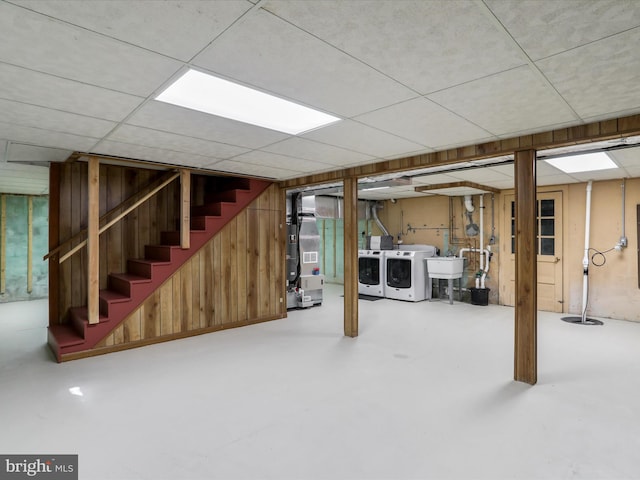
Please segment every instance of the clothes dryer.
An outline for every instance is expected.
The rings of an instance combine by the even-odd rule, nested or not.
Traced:
[[[384,297],[386,278],[386,269],[385,258],[387,251],[381,250],[359,250],[358,264],[359,270],[358,292],[361,294],[380,297]]]
[[[396,250],[387,252],[386,257],[386,277],[385,294],[386,298],[416,302],[425,300],[427,297],[426,284],[426,278],[427,274],[424,259],[433,256],[434,252],[426,251],[411,251]]]

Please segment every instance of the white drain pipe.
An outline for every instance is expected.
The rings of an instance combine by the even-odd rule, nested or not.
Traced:
[[[480,243],[479,248],[480,252],[480,271],[482,271],[480,288],[485,288],[485,279],[486,275],[484,265],[484,256],[485,258],[484,249],[484,202],[483,204],[484,195],[480,194],[479,204],[480,226]],[[488,263],[488,256],[487,261]]]
[[[582,312],[581,319],[582,323],[586,323],[586,314],[588,299],[588,280],[589,258],[590,223],[591,209],[591,203],[592,181],[589,179],[586,189],[586,208],[585,231],[585,241],[584,254],[582,262],[583,268],[583,283],[582,306]]]

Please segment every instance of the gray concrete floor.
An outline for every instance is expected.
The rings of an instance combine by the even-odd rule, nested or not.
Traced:
[[[81,479],[479,479],[640,478],[640,324],[607,319],[602,327],[575,326],[560,321],[561,314],[539,313],[539,383],[533,387],[513,381],[513,308],[494,306],[482,307],[443,301],[409,303],[389,300],[360,301],[360,336],[356,339],[342,337],[342,289],[328,286],[323,306],[290,312],[286,319],[63,364],[54,363],[46,347],[46,300],[0,305],[0,453],[79,453]]]

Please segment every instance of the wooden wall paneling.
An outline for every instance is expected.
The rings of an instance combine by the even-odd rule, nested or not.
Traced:
[[[158,209],[158,195],[163,191],[161,191],[150,197],[146,202],[149,216],[148,219],[148,227],[149,227],[147,240],[145,244],[141,246],[141,257],[144,257],[145,252],[144,245],[156,245],[159,244],[160,236],[158,226],[159,225],[158,218],[159,214]],[[149,178],[148,182],[152,180]]]
[[[190,262],[186,262],[181,269],[181,306],[182,304],[181,313],[181,324],[180,331],[186,332],[190,329],[192,316],[193,294],[193,282],[191,264]]]
[[[287,232],[286,227],[286,191],[280,190],[278,195],[279,217],[278,222],[279,247],[278,264],[279,272],[278,270],[277,282],[279,286],[278,298],[280,315],[286,317],[286,253]],[[321,274],[325,274],[324,270]]]
[[[113,335],[114,345],[120,345],[124,343],[124,323],[122,323],[114,330]]]
[[[161,324],[160,305],[161,302],[160,297],[160,289],[158,289],[143,302],[141,315],[142,327],[142,338],[147,339],[154,338],[160,335],[161,329],[160,322]]]
[[[358,203],[357,178],[353,177],[344,178],[344,292],[344,332],[345,336],[354,337],[358,336]]]
[[[200,321],[201,305],[200,307],[201,291],[202,287],[200,283],[200,255],[196,254],[190,259],[192,274],[192,315],[190,327],[190,330],[196,330],[200,328]]]
[[[191,197],[191,180],[190,171],[185,169],[180,169],[180,176],[181,192],[180,203],[181,209],[180,218],[181,248],[188,249],[190,245],[190,219]]]
[[[637,206],[637,231],[636,242],[638,246],[637,253],[637,270],[638,284],[638,288],[640,288],[640,204],[638,205]]]
[[[104,255],[107,259],[106,269],[103,275],[106,284],[109,273],[120,273],[126,271],[126,259],[124,255],[124,225],[126,225],[126,220],[124,219],[114,225],[102,235],[106,239],[107,249]],[[125,198],[124,169],[120,167],[108,167],[108,176],[106,188],[107,198],[107,210],[109,211],[121,203]]]
[[[160,335],[168,335],[173,334],[173,320],[172,316],[174,311],[173,308],[173,282],[170,278],[159,288],[160,298]]]
[[[101,341],[99,345],[102,346],[111,346],[115,345],[115,343],[114,332],[111,332],[110,334]]]
[[[203,276],[205,280],[203,284],[204,296],[204,306],[205,326],[208,327],[215,325],[215,305],[214,301],[215,294],[214,289],[217,287],[218,281],[214,276],[214,261],[213,242],[209,242],[203,249],[202,253],[204,260]]]
[[[220,312],[221,324],[228,324],[231,320],[231,291],[232,287],[230,249],[231,251],[230,231],[228,224],[219,233],[221,243],[219,248],[220,256],[220,268],[218,276],[219,280],[221,293],[220,300]]]
[[[51,163],[49,169],[49,207],[48,238],[49,251],[57,247],[59,243],[60,205],[60,181],[61,163]],[[59,254],[56,254],[48,260],[49,296],[49,326],[53,326],[59,323],[59,316],[60,304],[59,297],[60,293],[59,288],[60,275]],[[0,256],[5,257],[0,251]]]
[[[222,289],[223,281],[221,271],[222,267],[221,246],[221,235],[216,235],[211,243],[211,247],[213,263],[212,262],[213,270],[212,268],[213,280],[213,295],[214,317],[214,325],[218,326],[224,324],[224,314],[222,306]]]
[[[235,323],[238,321],[238,285],[239,281],[238,274],[238,252],[237,247],[238,243],[237,238],[237,218],[233,218],[225,228],[229,230],[229,249],[227,250],[229,258],[228,271],[229,308],[229,315],[228,322]]]
[[[136,258],[144,258],[144,246],[151,243],[151,216],[149,199],[138,207],[138,241]],[[144,187],[149,182],[150,176],[148,171],[140,171],[138,178],[138,190]]]
[[[143,309],[139,308],[132,313],[123,323],[123,335],[125,343],[129,343],[137,341],[141,339],[141,315]]]
[[[82,229],[82,199],[83,184],[86,184],[86,171],[83,172],[82,165],[77,162],[71,165],[71,202],[71,234],[74,235]],[[82,260],[86,249],[83,249],[69,259],[66,263],[70,263],[71,267],[70,279],[71,299],[70,303],[67,308],[72,307],[86,305],[86,277],[83,273],[86,265]]]
[[[516,302],[515,307],[515,325],[514,376],[515,380],[534,385],[537,381],[537,291],[536,206],[536,150],[525,150],[515,152],[514,172],[516,221],[515,285]]]
[[[59,244],[72,236],[72,206],[72,201],[71,197],[72,187],[72,164],[61,164],[60,177],[60,189],[59,228],[59,237],[56,242]],[[57,323],[64,321],[71,303],[72,294],[71,287],[72,258],[59,266],[59,306]]]
[[[99,246],[100,256],[99,261],[100,265],[99,272],[99,288],[103,289],[107,288],[107,281],[108,261],[110,253],[108,246],[108,236],[109,232],[106,232],[99,236]],[[108,204],[109,166],[101,165],[99,173],[99,195],[100,217],[107,211]]]
[[[270,254],[269,217],[267,208],[269,203],[265,203],[266,195],[261,195],[258,200],[259,208],[259,246],[258,269],[258,297],[259,301],[258,316],[265,316],[269,314],[270,308],[269,295],[270,291],[269,284],[269,268],[270,270],[269,260]]]
[[[247,266],[248,270],[247,283],[247,312],[249,318],[258,318],[258,286],[259,264],[258,260],[259,252],[259,212],[254,208],[250,208],[247,212],[248,217],[247,220]]]
[[[138,221],[139,211],[137,208],[122,220],[123,224],[123,241],[122,245],[123,249],[122,253],[125,260],[131,258],[141,258],[138,253],[138,236],[139,232],[138,227]],[[123,197],[127,198],[138,191],[138,171],[134,169],[128,168],[124,170],[123,189]]]
[[[238,321],[242,322],[248,320],[247,307],[247,279],[248,275],[247,252],[247,212],[245,210],[238,215],[236,224],[237,230],[237,301]]]
[[[174,334],[182,332],[182,322],[181,318],[182,308],[182,269],[181,269],[173,275],[171,280],[172,284],[173,299],[172,300],[172,329]]]
[[[99,174],[100,166],[98,158],[90,158],[88,164],[88,200],[87,253],[88,260],[87,265],[87,288],[88,318],[89,324],[95,324],[99,323],[99,296],[100,254],[99,243],[100,193]]]
[[[199,268],[200,296],[199,301],[199,321],[198,319],[199,328],[206,328],[208,324],[207,319],[207,314],[206,310],[207,306],[206,296],[207,284],[206,271],[205,258],[205,254],[206,246],[201,249],[197,256],[198,256]]]

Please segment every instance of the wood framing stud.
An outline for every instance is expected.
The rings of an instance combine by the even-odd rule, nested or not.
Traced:
[[[345,336],[354,337],[358,336],[358,199],[357,178],[353,177],[348,177],[344,179],[344,332]]]
[[[100,267],[99,254],[99,172],[100,165],[98,158],[90,158],[88,162],[88,211],[87,244],[88,264],[87,273],[88,287],[87,285],[88,315],[88,320],[90,324],[97,324],[99,321],[99,269]]]
[[[457,188],[463,188],[463,187],[476,189],[478,190],[482,190],[489,193],[500,193],[500,190],[493,187],[483,185],[468,181],[463,181],[457,182],[431,185],[426,185],[413,188],[417,192],[425,192],[433,190],[439,190]]]
[[[533,385],[537,382],[537,266],[536,233],[536,150],[515,151],[514,179],[515,187],[515,291],[516,298],[515,312],[514,380],[524,382]]]
[[[27,293],[31,294],[33,290],[33,197],[29,195],[27,199],[28,203],[27,228],[28,235],[27,242]]]
[[[180,170],[181,190],[181,217],[180,227],[181,249],[188,249],[190,246],[190,211],[191,203],[190,199],[191,195],[191,184],[190,171],[185,169]]]

